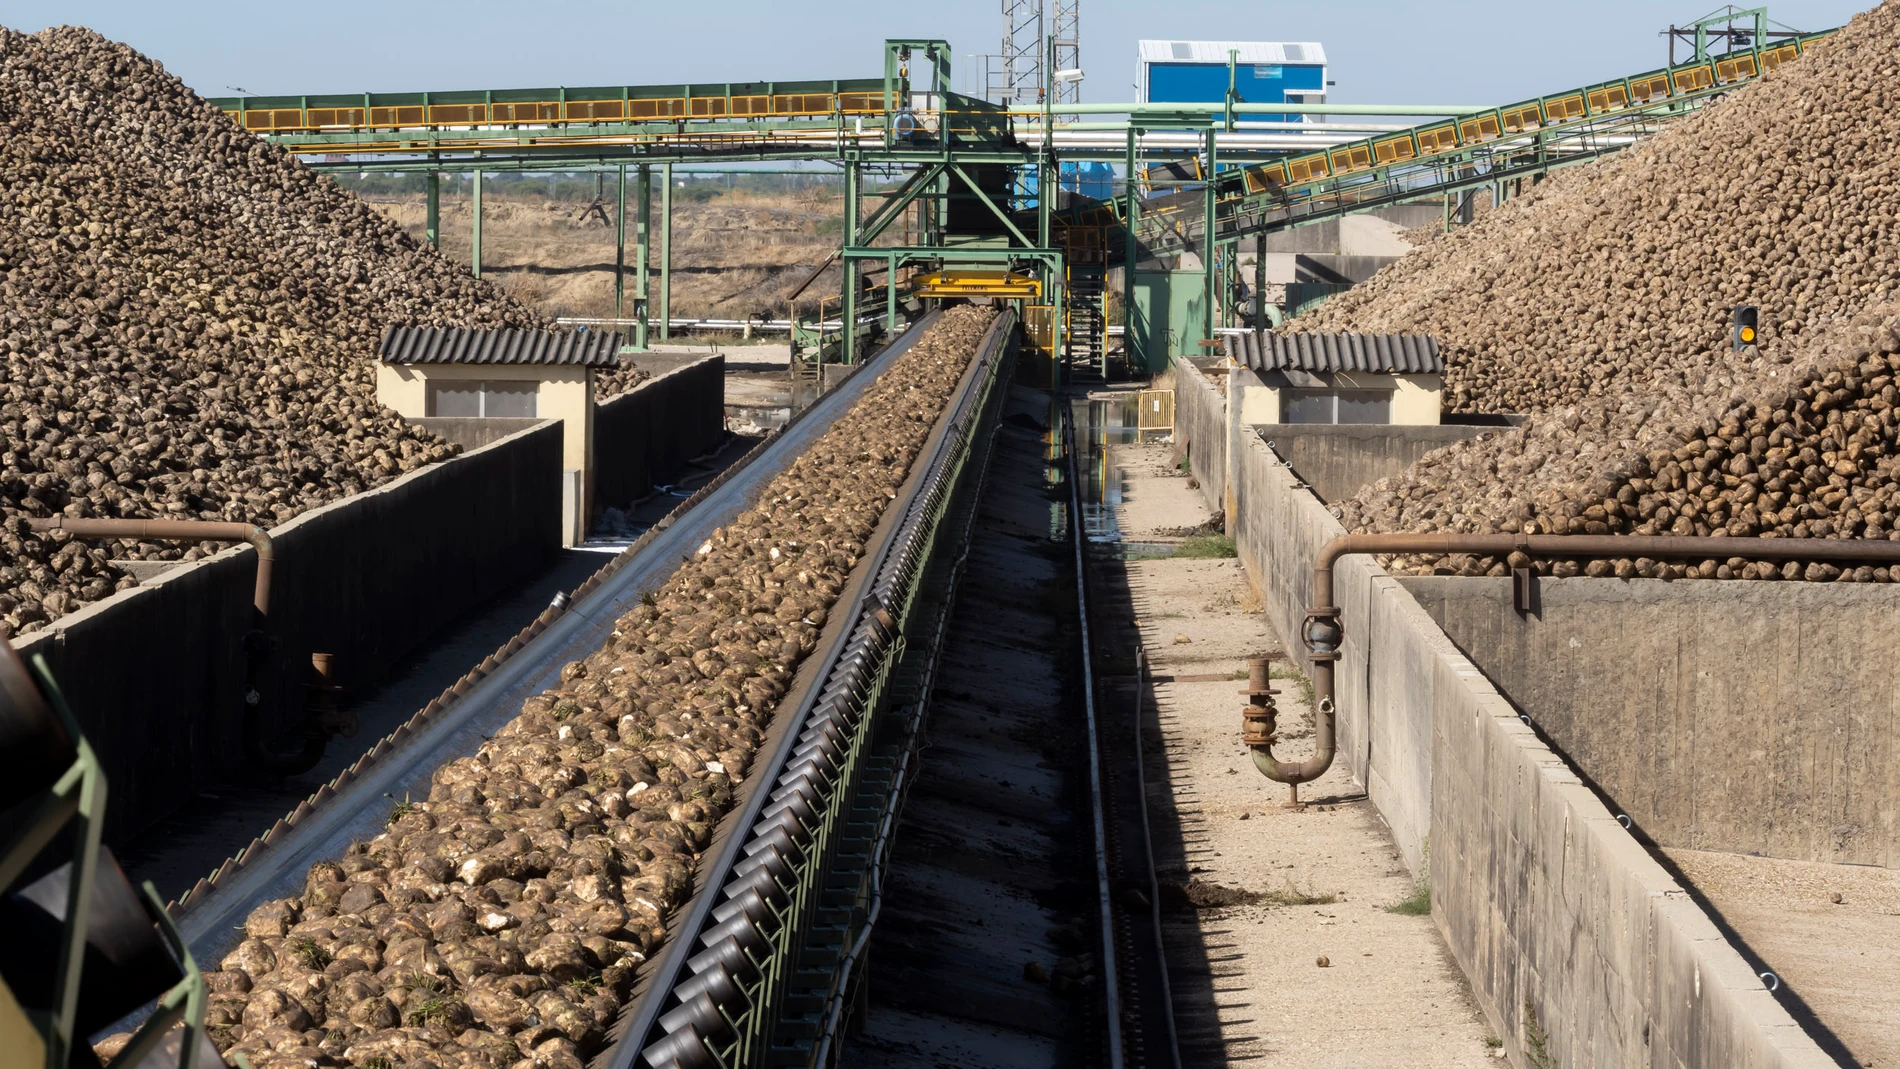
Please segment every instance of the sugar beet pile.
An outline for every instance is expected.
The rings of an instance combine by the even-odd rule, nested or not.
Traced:
[[[1453,411],[1533,413],[1661,383],[1692,384],[1706,367],[1725,358],[1731,309],[1747,303],[1761,307],[1763,349],[1791,349],[1833,321],[1900,292],[1900,10],[1886,3],[1814,47],[1812,54],[1728,95],[1726,100],[1603,162],[1559,173],[1527,195],[1424,247],[1294,324],[1294,329],[1427,332],[1437,336],[1448,360],[1445,403]]]
[[[130,582],[106,564],[111,557],[176,555],[176,546],[52,542],[24,532],[16,517],[72,510],[81,515],[230,520],[270,525],[448,456],[454,447],[380,408],[369,359],[389,322],[475,326],[538,326],[539,316],[407,236],[345,191],[245,132],[146,57],[84,29],[60,28],[26,36],[0,27],[0,419],[7,447],[0,469],[0,632],[24,632]]]
[[[1420,251],[1301,325],[1329,329],[1419,329],[1438,332],[1448,348],[1450,407],[1536,412],[1525,427],[1441,450],[1341,505],[1342,520],[1350,529],[1888,538],[1900,527],[1900,302],[1900,7],[1888,4],[1861,16],[1813,54],[1603,166],[1579,168]],[[1654,561],[1537,562],[1547,573],[1625,576],[1890,581],[1887,569],[1735,559],[1672,564]],[[1732,305],[1759,304],[1764,328],[1761,346],[1733,355],[1725,337]],[[1462,557],[1400,562],[1408,570],[1500,575],[1513,560]]]
[[[302,895],[262,905],[246,921],[246,939],[211,973],[208,1024],[220,1050],[244,1050],[257,1068],[339,1064],[504,1069],[526,1060],[551,1069],[577,1069],[598,1046],[632,984],[636,968],[663,938],[665,915],[689,894],[694,863],[726,809],[800,660],[813,650],[830,608],[994,316],[986,309],[948,311],[810,450],[762,490],[760,502],[713,536],[652,600],[618,619],[612,640],[587,659],[566,666],[561,687],[536,697],[474,756],[441,766],[427,801],[398,807],[385,833],[311,869]]]

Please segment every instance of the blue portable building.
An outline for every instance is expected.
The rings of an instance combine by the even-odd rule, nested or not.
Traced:
[[[1246,42],[1143,40],[1138,43],[1138,84],[1141,102],[1222,104],[1228,88],[1230,54],[1235,54],[1234,83],[1240,103],[1324,103],[1327,81],[1324,47],[1314,42]],[[1248,114],[1247,121],[1297,121],[1298,116],[1283,114]]]

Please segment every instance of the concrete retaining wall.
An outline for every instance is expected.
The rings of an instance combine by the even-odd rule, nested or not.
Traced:
[[[268,724],[287,724],[302,713],[312,651],[332,652],[344,699],[372,685],[415,646],[483,601],[539,569],[558,544],[562,428],[548,421],[484,448],[295,518],[271,531],[277,557],[273,576],[271,634],[276,643],[261,693]],[[250,626],[255,552],[243,545],[98,602],[14,643],[23,656],[44,655],[106,767],[109,785],[108,837],[120,840],[148,826],[194,796],[204,781],[242,761],[240,738],[244,661],[238,643]]]
[[[1349,498],[1378,480],[1400,474],[1425,454],[1463,440],[1498,431],[1494,428],[1453,425],[1351,425],[1265,424],[1254,428],[1324,501],[1335,502]]]
[[[486,446],[541,422],[539,418],[477,417],[421,417],[407,420],[412,424],[425,428],[471,451]]]
[[[1186,404],[1177,399],[1175,415],[1175,440],[1178,448],[1186,453],[1191,473],[1215,508],[1219,510],[1225,489],[1227,427],[1221,389],[1192,364],[1185,361],[1178,361],[1156,381],[1157,388],[1173,388],[1179,398],[1191,391],[1198,397],[1204,394],[1212,397],[1212,403]]]
[[[1338,670],[1341,752],[1390,826],[1407,865],[1430,881],[1434,919],[1516,1066],[1529,1066],[1540,1047],[1548,1065],[1715,1069],[1831,1065],[1708,918],[1568,766],[1545,745],[1400,583],[1366,557],[1347,557],[1336,568],[1336,591],[1346,633]],[[1281,636],[1296,640],[1316,550],[1341,530],[1322,504],[1252,435],[1244,435],[1236,468],[1234,532],[1243,562]],[[1177,440],[1198,454],[1224,433],[1222,396],[1199,376],[1182,375],[1177,385]],[[1203,492],[1217,507],[1222,496],[1203,478]]]
[[[596,406],[594,436],[594,500],[596,511],[609,507],[624,508],[657,484],[669,482],[680,472],[687,460],[714,450],[724,437],[724,355],[713,355],[691,362],[640,384],[631,391]]]
[[[1662,845],[1816,861],[1900,867],[1900,693],[1893,683],[1892,636],[1900,632],[1900,590],[1884,585],[1583,579],[1539,579],[1532,615],[1516,613],[1508,579],[1418,577],[1401,580],[1433,617],[1503,691],[1649,837]]]

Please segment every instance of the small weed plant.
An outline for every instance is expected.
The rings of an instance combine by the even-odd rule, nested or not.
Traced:
[[[1221,534],[1193,535],[1183,540],[1175,549],[1173,556],[1177,558],[1199,559],[1237,558],[1237,549],[1233,538]]]
[[[1533,1069],[1557,1069],[1557,1062],[1548,1049],[1548,1036],[1542,1028],[1535,1005],[1528,996],[1523,1003],[1524,1012],[1526,1045],[1526,1062]]]
[[[1406,916],[1428,916],[1431,912],[1431,899],[1429,886],[1421,881],[1411,895],[1385,908],[1388,913]]]
[[[420,806],[412,801],[408,793],[406,791],[404,799],[396,803],[386,821],[386,826],[392,826],[410,814],[419,811]],[[386,793],[385,797],[392,797]]]

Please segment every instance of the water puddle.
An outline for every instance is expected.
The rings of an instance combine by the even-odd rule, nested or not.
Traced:
[[[728,425],[737,433],[753,435],[772,432],[783,428],[796,414],[812,404],[821,396],[822,391],[815,381],[806,380],[793,383],[786,389],[778,391],[761,403],[729,403],[724,407]]]
[[[1125,397],[1087,399],[1078,397],[1070,402],[1077,432],[1078,465],[1081,481],[1082,520],[1085,537],[1096,544],[1121,542],[1122,536],[1117,519],[1117,510],[1122,503],[1125,486],[1122,469],[1113,459],[1111,446],[1136,442],[1139,436],[1136,398],[1132,394]]]

